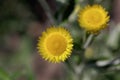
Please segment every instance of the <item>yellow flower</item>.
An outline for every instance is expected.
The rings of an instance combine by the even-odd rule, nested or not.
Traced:
[[[52,27],[48,28],[45,32],[44,31],[41,37],[39,37],[38,46],[38,50],[40,54],[42,57],[43,58],[48,61],[51,62],[55,63],[59,62],[63,62],[64,61],[71,55],[73,44],[73,40],[70,34],[65,28],[59,27]]]
[[[78,21],[81,27],[85,29],[87,31],[91,33],[95,33],[100,31],[100,30],[105,28],[106,26],[107,28],[107,24],[109,20],[108,12],[100,5],[96,5],[90,6],[89,5],[87,6],[79,12],[78,17]]]

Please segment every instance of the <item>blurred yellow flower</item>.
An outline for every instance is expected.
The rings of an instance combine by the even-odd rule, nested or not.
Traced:
[[[100,5],[96,5],[90,6],[89,5],[87,6],[79,12],[78,17],[78,21],[81,27],[85,29],[87,31],[91,33],[95,33],[100,31],[100,30],[105,28],[106,26],[107,28],[107,24],[109,20],[108,12]]]
[[[90,59],[93,58],[94,54],[94,51],[92,47],[88,47],[87,49],[86,47],[85,54],[84,55],[86,59]]]
[[[46,60],[49,60],[47,61],[55,63],[59,62],[62,62],[66,60],[70,55],[72,50],[73,44],[73,40],[70,34],[65,28],[59,27],[52,27],[48,28],[45,32],[44,31],[41,37],[39,37],[38,46],[38,50],[40,54],[42,57],[43,58]]]

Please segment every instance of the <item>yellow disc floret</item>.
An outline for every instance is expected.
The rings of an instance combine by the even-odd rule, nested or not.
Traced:
[[[87,6],[79,12],[78,17],[78,21],[81,27],[85,29],[87,31],[91,32],[92,33],[100,31],[100,30],[105,28],[106,27],[109,20],[108,12],[106,11],[105,10],[102,6],[98,5],[95,5],[91,6]]]
[[[40,53],[40,54],[44,59],[49,61],[50,62],[57,63],[55,62],[60,62],[65,60],[70,56],[73,45],[73,40],[70,34],[65,28],[59,27],[52,27],[48,28],[45,32],[44,31],[41,37],[39,38],[38,45],[38,50]]]

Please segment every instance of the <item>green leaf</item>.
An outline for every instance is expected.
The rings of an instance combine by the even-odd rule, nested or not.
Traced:
[[[2,68],[0,68],[0,80],[10,80],[9,74]]]

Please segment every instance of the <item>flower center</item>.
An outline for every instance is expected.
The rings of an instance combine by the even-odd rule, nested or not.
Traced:
[[[59,56],[60,54],[61,56],[62,52],[63,54],[66,49],[67,43],[64,37],[59,34],[53,34],[49,36],[46,41],[46,46],[49,53],[55,56]]]
[[[100,11],[94,10],[95,9],[86,11],[85,15],[84,13],[84,17],[85,21],[84,19],[85,23],[87,23],[89,25],[93,25],[91,26],[98,25],[102,25],[103,17],[103,16]]]

